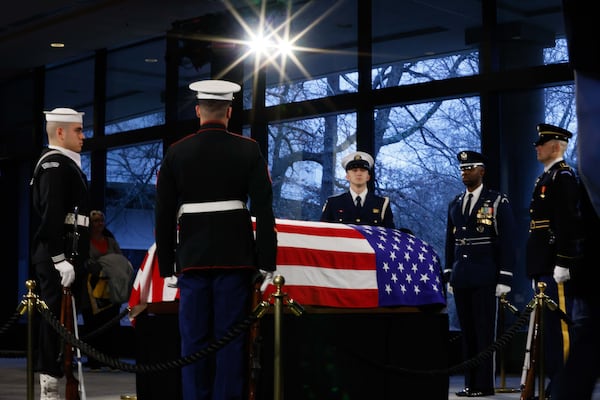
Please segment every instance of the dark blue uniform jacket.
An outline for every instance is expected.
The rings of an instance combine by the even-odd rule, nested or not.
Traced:
[[[515,223],[513,213],[507,197],[484,186],[480,196],[467,220],[463,217],[462,208],[464,193],[460,194],[449,204],[448,211],[445,255],[446,261],[444,273],[444,279],[456,288],[468,288],[488,285],[503,284],[511,286],[515,259],[515,247],[513,239]]]
[[[349,191],[339,195],[329,197],[323,208],[322,214],[320,220],[323,222],[344,223],[349,224],[381,226],[389,228],[395,228],[392,211],[389,205],[389,198],[378,196],[368,192],[364,204],[359,211]]]

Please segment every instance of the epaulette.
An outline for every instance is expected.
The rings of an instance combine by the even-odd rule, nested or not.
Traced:
[[[575,176],[575,174],[572,168],[563,160],[559,162],[558,166],[554,171],[552,175],[553,182],[555,178],[558,173],[563,173],[568,172],[570,176],[571,175]]]

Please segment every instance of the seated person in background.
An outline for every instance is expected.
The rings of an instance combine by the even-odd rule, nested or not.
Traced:
[[[87,264],[88,274],[86,279],[87,289],[87,295],[82,304],[82,313],[85,331],[85,335],[92,333],[88,343],[99,351],[110,356],[117,356],[118,337],[120,321],[113,322],[108,328],[97,335],[92,332],[101,328],[119,315],[121,304],[111,301],[108,291],[107,275],[102,271],[103,267],[99,259],[106,254],[122,254],[120,247],[113,235],[105,226],[105,217],[101,211],[93,210],[90,214],[90,247],[89,254],[90,258]],[[83,365],[93,370],[98,370],[105,365],[88,355],[88,362]]]
[[[341,164],[346,171],[346,178],[350,183],[349,192],[329,197],[324,206],[320,220],[324,222],[344,223],[349,224],[381,226],[389,228],[395,228],[389,197],[378,196],[368,190],[367,184],[371,178],[374,162],[372,156],[367,153],[359,151],[349,154],[342,159]]]

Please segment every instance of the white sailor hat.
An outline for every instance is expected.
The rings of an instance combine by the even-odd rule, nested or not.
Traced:
[[[69,108],[56,108],[50,111],[43,111],[46,116],[46,121],[51,122],[60,122],[79,123],[83,123],[83,118],[84,112],[79,112]]]
[[[349,154],[344,157],[341,161],[341,165],[346,171],[353,168],[361,168],[366,169],[370,171],[374,164],[374,160],[371,155],[365,152],[358,151]]]
[[[240,85],[232,82],[221,80],[203,80],[194,82],[189,85],[190,89],[197,92],[196,99],[210,99],[231,101],[233,98],[233,93],[240,91],[241,87]]]

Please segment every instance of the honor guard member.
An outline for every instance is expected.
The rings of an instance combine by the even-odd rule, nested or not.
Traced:
[[[222,337],[249,315],[253,278],[260,271],[275,271],[277,242],[272,204],[272,186],[266,162],[256,141],[228,131],[227,127],[232,111],[233,94],[241,89],[238,84],[220,80],[205,80],[189,84],[198,100],[195,110],[200,122],[200,130],[172,144],[167,151],[158,174],[155,212],[157,255],[161,277],[176,275],[180,292],[179,317],[182,356],[190,356]],[[222,400],[246,398],[243,391],[246,386],[247,365],[245,348],[246,334],[242,333],[210,357],[206,357],[182,368],[182,388],[184,400]],[[256,238],[254,234],[251,214],[256,217]],[[245,204],[249,199],[251,207],[250,212]]]
[[[572,134],[568,130],[548,124],[537,124],[539,138],[534,144],[538,161],[544,165],[544,171],[535,182],[529,210],[530,218],[530,226],[526,249],[526,270],[528,277],[532,279],[536,289],[539,281],[547,284],[544,293],[557,303],[562,312],[570,317],[572,308],[572,300],[570,292],[570,268],[574,267],[578,257],[581,232],[581,223],[579,206],[580,198],[578,180],[573,170],[565,161],[563,157]],[[555,375],[560,371],[568,354],[570,338],[567,322],[558,312],[547,311],[544,315],[544,370],[551,383]],[[551,393],[549,387],[546,393]]]
[[[495,340],[497,316],[497,297],[507,294],[511,289],[515,259],[515,246],[512,237],[515,225],[513,212],[506,195],[490,189],[482,182],[486,169],[486,159],[479,153],[472,151],[462,151],[457,154],[463,183],[467,189],[449,203],[447,219],[444,280],[448,285],[448,291],[454,294],[456,309],[462,333],[464,359],[471,359],[488,348]],[[468,369],[465,374],[465,388],[455,394],[462,397],[475,397],[493,395],[495,391],[494,357],[490,357],[479,364]]]
[[[350,184],[349,192],[329,197],[324,206],[320,220],[324,222],[330,222],[350,224],[380,226],[391,228],[395,227],[389,198],[378,196],[368,190],[367,184],[371,178],[371,172],[374,166],[374,159],[367,153],[359,151],[347,155],[342,159],[341,164],[346,171],[346,179]]]
[[[62,287],[72,287],[73,295],[76,300],[80,291],[80,280],[84,277],[83,262],[88,259],[89,247],[88,220],[89,206],[87,178],[81,168],[80,154],[84,138],[82,122],[84,113],[67,108],[58,108],[45,112],[48,147],[43,150],[34,170],[31,185],[34,224],[38,227],[33,237],[31,251],[31,262],[40,292],[40,300],[44,301],[55,318],[60,318],[62,294]],[[41,400],[50,400],[59,399],[58,380],[64,376],[61,358],[63,342],[58,334],[45,319],[40,319],[38,340],[35,346],[35,360],[34,369],[40,374]],[[75,230],[79,238],[74,239]]]

